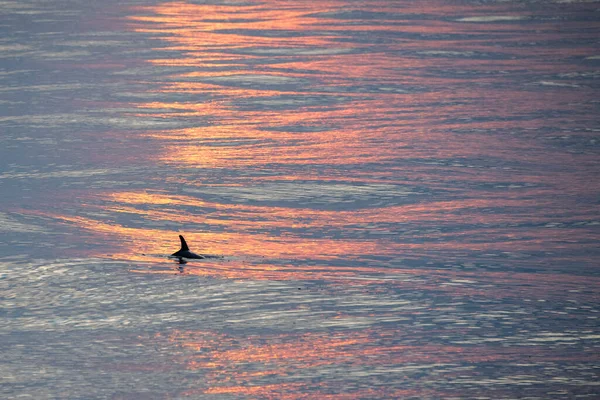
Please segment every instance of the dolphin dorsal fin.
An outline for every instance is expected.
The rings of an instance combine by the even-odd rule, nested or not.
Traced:
[[[181,235],[179,235],[179,236],[181,243],[181,247],[180,251],[189,251],[189,248],[183,236]]]

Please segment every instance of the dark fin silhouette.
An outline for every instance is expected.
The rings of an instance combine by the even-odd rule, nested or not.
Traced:
[[[179,235],[180,240],[181,244],[181,249],[178,251],[189,251],[189,248],[183,236],[181,235]]]
[[[181,244],[181,249],[178,251],[172,254],[171,256],[178,257],[181,263],[182,260],[183,262],[183,258],[192,259],[201,259],[206,258],[202,255],[199,255],[194,253],[190,251],[188,246],[183,236],[179,235],[180,240]]]

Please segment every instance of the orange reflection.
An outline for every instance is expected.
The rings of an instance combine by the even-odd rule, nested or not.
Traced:
[[[520,252],[537,251],[545,244],[555,242],[554,248],[577,249],[580,244],[563,241],[564,235],[569,233],[593,241],[594,231],[545,225],[546,218],[529,211],[539,206],[551,211],[555,205],[550,197],[545,204],[533,196],[530,200],[512,199],[501,193],[486,199],[464,199],[340,211],[285,207],[219,203],[189,196],[143,191],[124,191],[88,200],[85,217],[50,214],[43,215],[88,230],[102,237],[114,246],[110,257],[145,262],[157,262],[178,249],[177,232],[181,226],[191,227],[184,233],[195,252],[224,256],[226,261],[208,260],[187,266],[185,273],[233,278],[302,280],[315,279],[352,282],[355,277],[371,277],[360,284],[382,283],[409,286],[413,283],[385,278],[392,271],[400,271],[405,274],[426,276],[434,289],[451,277],[468,279],[486,276],[492,282],[502,282],[503,277],[490,272],[452,272],[427,269],[419,270],[406,269],[401,262],[357,262],[373,257],[430,257],[438,253],[447,263],[460,262],[465,252],[478,253],[477,258],[494,262],[494,253],[503,252],[508,255]],[[325,237],[313,238],[304,235],[311,232],[332,232],[356,231],[365,232],[365,239]],[[574,214],[557,208],[553,220],[556,224],[569,223]],[[447,223],[458,226],[465,224],[463,215],[469,215],[469,222],[457,232],[440,230],[440,226]],[[545,282],[546,278],[513,274],[514,279]],[[401,230],[402,225],[419,227],[405,240]],[[522,257],[514,259],[521,267],[536,266],[535,262]],[[462,293],[470,292],[475,295],[485,295],[484,291],[467,287],[460,288]],[[494,213],[499,201],[503,207],[515,211]],[[502,289],[497,296],[513,296],[512,292]],[[329,265],[331,260],[345,260],[341,265]],[[590,211],[581,209],[581,219]],[[152,273],[152,270],[137,270],[141,273]],[[376,274],[384,274],[381,279],[374,278]],[[574,258],[567,253],[566,257],[572,262]],[[455,290],[448,286],[439,290]],[[94,203],[102,205],[95,209]]]
[[[428,373],[440,368],[452,376],[453,367],[469,364],[507,362],[526,359],[528,363],[544,363],[574,360],[582,361],[582,355],[557,351],[551,348],[539,346],[504,346],[501,342],[475,346],[464,346],[430,343],[420,338],[427,332],[406,326],[407,331],[391,329],[370,329],[321,332],[237,336],[211,331],[174,331],[166,337],[157,334],[155,340],[165,340],[181,349],[175,357],[177,365],[183,363],[188,370],[202,371],[203,381],[199,388],[187,391],[186,395],[215,394],[247,395],[265,398],[298,399],[305,398],[304,390],[309,390],[313,397],[336,399],[357,399],[369,396],[376,398],[400,398],[404,396],[443,395],[437,392],[410,386],[415,370],[411,367],[420,366],[419,373]],[[370,385],[370,389],[356,390],[331,386],[331,381],[339,377],[341,373],[354,373],[363,380],[371,381],[385,375],[393,376],[396,383],[406,381],[409,388],[402,390],[384,385]],[[589,353],[584,359],[591,362],[598,361],[598,355]],[[451,330],[447,334],[460,335],[459,331]],[[298,377],[292,382],[285,378]],[[314,375],[322,379],[313,380]]]
[[[353,5],[353,12],[345,14],[346,1],[329,1],[301,4],[270,0],[259,4],[212,5],[171,2],[133,9],[144,15],[128,17],[130,29],[156,36],[179,56],[147,60],[152,65],[177,67],[157,90],[162,100],[137,103],[132,115],[197,122],[196,126],[143,133],[160,147],[152,157],[156,164],[173,170],[169,181],[193,186],[198,196],[124,190],[101,194],[83,206],[82,215],[51,215],[56,219],[102,235],[116,247],[113,257],[152,262],[178,248],[176,232],[186,226],[191,232],[185,234],[197,251],[247,259],[187,268],[188,273],[267,279],[290,279],[382,273],[399,265],[357,263],[371,256],[419,258],[433,255],[451,262],[472,253],[483,260],[520,255],[517,262],[527,266],[528,260],[521,253],[551,250],[565,252],[581,245],[569,240],[571,236],[593,243],[595,230],[570,224],[575,220],[587,221],[595,210],[582,208],[575,198],[557,198],[552,194],[570,191],[595,196],[598,189],[593,176],[560,169],[561,165],[582,165],[592,171],[596,164],[594,157],[549,150],[547,144],[526,134],[547,124],[539,118],[522,118],[541,109],[563,110],[569,102],[580,101],[581,92],[567,92],[558,97],[551,91],[496,92],[497,96],[482,95],[482,91],[494,84],[498,71],[517,72],[523,67],[512,58],[534,50],[517,47],[503,49],[508,57],[475,57],[490,49],[486,40],[453,40],[451,35],[484,33],[488,25],[471,18],[472,7],[442,4],[431,7],[409,2],[373,2]],[[240,195],[221,202],[204,198],[202,193],[219,188],[251,188],[262,197],[269,188],[281,183],[321,185],[324,196],[329,184],[397,185],[411,194],[378,203],[344,207],[342,201],[335,211],[291,201],[252,202]],[[185,170],[240,173],[245,179],[223,179],[217,184],[201,185],[177,172]],[[520,24],[495,25],[500,42],[522,35],[533,41],[542,35]],[[454,70],[479,70],[469,85],[462,76],[427,73],[452,66]],[[395,20],[361,19],[360,11],[371,12],[376,5],[379,15],[392,14]],[[533,61],[529,68],[539,73],[551,72],[547,62]],[[441,18],[411,23],[409,17],[423,14],[423,10]],[[382,33],[383,48],[363,40],[374,33]],[[332,259],[345,261],[354,267],[327,266]],[[498,135],[493,132],[515,128],[526,133]],[[481,6],[478,12],[497,11],[497,6]],[[433,191],[433,195],[418,192],[422,188]],[[407,39],[422,34],[427,40]],[[447,46],[454,57],[443,56]],[[139,255],[124,251],[135,247]],[[442,41],[429,39],[448,34]],[[379,197],[392,197],[382,190]]]
[[[372,242],[350,241],[319,239],[306,239],[290,237],[272,236],[264,234],[243,233],[206,232],[185,234],[189,243],[197,244],[198,252],[207,254],[245,256],[270,257],[286,258],[312,254],[324,260],[342,255],[350,254],[354,251],[369,253],[373,253],[378,244]],[[167,230],[128,227],[115,223],[109,223],[91,218],[44,214],[44,216],[54,218],[59,221],[74,224],[81,228],[90,230],[98,234],[115,237],[123,248],[128,250],[122,253],[116,252],[112,254],[112,258],[145,261],[155,260],[155,256],[147,256],[143,253],[160,254],[167,255],[173,253],[179,246],[176,233]],[[169,221],[176,222],[178,218],[185,219],[187,223],[197,221],[183,216],[170,215]],[[112,211],[120,212],[126,210],[121,208]],[[135,249],[140,253],[132,253],[130,249]]]
[[[513,127],[510,116],[519,117],[528,112],[538,112],[541,106],[561,108],[565,102],[576,101],[580,93],[565,93],[559,100],[552,94],[540,97],[539,92],[523,92],[509,101],[502,97],[482,97],[477,87],[453,84],[451,91],[441,89],[451,84],[465,82],[462,78],[427,77],[427,85],[438,90],[414,90],[415,81],[422,76],[398,73],[398,69],[421,70],[438,67],[441,61],[435,54],[443,54],[438,41],[400,40],[386,44],[386,52],[360,52],[373,46],[359,42],[337,40],[357,32],[413,33],[435,35],[485,31],[487,24],[463,17],[473,12],[472,8],[455,5],[439,4],[427,8],[427,13],[440,16],[439,20],[397,24],[369,24],[357,15],[355,24],[351,15],[338,20],[327,16],[345,11],[346,2],[326,1],[304,6],[275,0],[258,5],[250,4],[227,6],[170,2],[151,7],[135,8],[147,15],[128,17],[133,30],[159,34],[171,49],[185,52],[181,58],[149,60],[156,65],[194,66],[202,70],[176,74],[160,91],[211,95],[205,102],[139,104],[140,109],[156,111],[155,117],[193,116],[209,118],[209,126],[148,134],[167,143],[159,160],[169,165],[205,168],[261,168],[266,165],[307,166],[317,164],[357,166],[367,163],[386,163],[406,159],[445,159],[477,157],[487,153],[510,161],[527,152],[529,161],[546,162],[548,149],[541,143],[536,149],[528,138],[489,136],[486,131]],[[411,22],[397,17],[423,14],[423,5],[376,2],[367,4],[353,4],[353,11],[392,13],[394,21]],[[491,71],[521,68],[511,60],[453,58],[452,65],[465,63],[465,67]],[[443,45],[456,53],[488,50],[487,42],[443,40]],[[497,170],[469,176],[468,180],[505,181],[512,179],[511,172]],[[495,25],[498,40],[514,38],[516,28],[531,36],[530,26]],[[534,172],[518,176],[528,182],[555,184],[556,178]],[[368,84],[372,78],[376,83],[376,93],[365,94],[353,89],[355,80]],[[518,121],[519,128],[536,129],[540,120]],[[557,163],[568,164],[572,161],[567,153],[555,154]],[[504,115],[500,120],[473,120],[474,106],[478,117]],[[247,100],[255,106],[250,110],[238,110],[235,105]],[[433,57],[397,55],[413,49]],[[467,127],[473,132],[468,135],[453,135],[452,130]],[[498,12],[498,6],[479,6],[477,12]],[[547,62],[528,66],[542,72],[548,69]],[[268,60],[277,56],[277,63],[248,63],[248,60]],[[295,132],[298,126],[318,128],[316,132]],[[290,102],[291,107],[272,111],[269,107]],[[321,101],[307,101],[321,95]],[[367,174],[361,175],[360,179],[371,179]],[[516,46],[509,51],[524,51]],[[513,10],[501,15],[515,15]],[[391,171],[397,177],[402,171]],[[487,83],[489,77],[478,78]]]

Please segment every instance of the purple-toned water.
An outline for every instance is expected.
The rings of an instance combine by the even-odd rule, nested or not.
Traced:
[[[0,1],[0,398],[138,399],[594,399],[600,397],[599,247],[600,221],[600,1],[179,1],[32,1]],[[193,252],[223,256],[180,264],[166,257],[179,248],[178,234],[184,234]]]

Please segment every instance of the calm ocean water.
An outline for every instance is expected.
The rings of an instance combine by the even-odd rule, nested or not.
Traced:
[[[600,1],[318,1],[53,1],[0,1],[0,397],[47,399],[597,399],[600,395],[600,139]],[[185,235],[193,252],[222,256],[180,264],[167,257],[179,248],[178,234]]]

